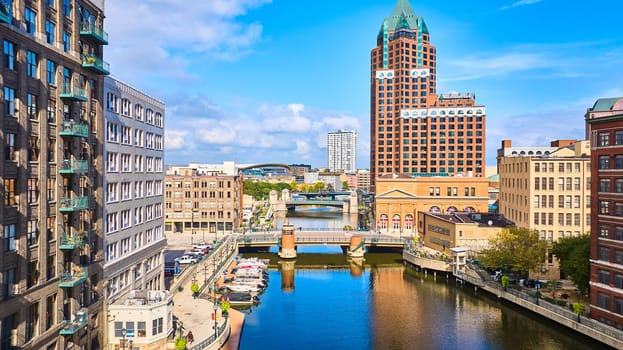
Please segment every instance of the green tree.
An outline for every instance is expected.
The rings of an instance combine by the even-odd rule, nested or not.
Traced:
[[[556,257],[559,262],[561,273],[566,277],[570,278],[581,293],[585,294],[589,291],[590,271],[590,265],[589,261],[590,255],[590,235],[583,235],[576,237],[567,237],[561,238],[552,246],[552,252]]]
[[[537,232],[522,228],[509,228],[503,230],[494,237],[489,240],[489,244],[490,248],[483,250],[480,255],[480,259],[484,266],[497,268],[500,267],[526,276],[530,270],[534,270],[541,267],[544,261],[547,250],[547,245],[546,241],[540,240]]]
[[[348,182],[349,181],[343,181],[342,184],[342,190],[344,190],[345,191],[350,189]]]
[[[258,182],[250,180],[245,180],[243,183],[243,193],[251,196],[257,200],[263,200],[268,199],[270,191],[273,190],[280,192],[284,189],[293,190],[292,184],[286,183],[280,183]]]
[[[584,312],[585,308],[584,304],[577,302],[572,304],[575,314],[576,312],[577,318],[577,322],[580,322],[580,317],[583,312]]]
[[[177,350],[182,350],[186,349],[187,341],[187,339],[183,337],[179,337],[175,339],[174,344]]]

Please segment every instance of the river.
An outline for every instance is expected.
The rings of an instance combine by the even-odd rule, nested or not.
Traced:
[[[240,345],[240,350],[255,349],[442,349],[606,349],[595,341],[482,292],[475,292],[473,288],[458,286],[444,277],[433,278],[403,267],[398,254],[367,254],[365,263],[349,263],[337,248],[325,247],[301,248],[295,262],[278,261],[273,253],[269,255],[277,267],[270,270],[269,286],[260,297],[262,303],[245,311],[246,317]],[[309,221],[299,215],[287,219],[295,226],[319,228],[319,215],[313,214]],[[328,216],[327,225],[340,225],[341,212],[328,215],[325,211],[320,216]]]

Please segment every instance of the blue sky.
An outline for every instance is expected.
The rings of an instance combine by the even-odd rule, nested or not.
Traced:
[[[358,131],[357,168],[369,168],[369,56],[383,18],[391,13],[396,0],[209,0],[193,2],[174,0],[107,0],[105,24],[110,43],[105,49],[105,59],[110,62],[113,76],[165,102],[165,163],[184,164],[189,162],[214,163],[230,160],[242,163],[262,162],[305,163],[317,167],[326,166],[326,133],[340,129]],[[623,96],[623,31],[620,25],[623,1],[504,0],[443,1],[431,0],[410,0],[414,10],[425,20],[437,51],[438,92],[474,92],[478,103],[487,106],[487,165],[495,165],[495,152],[502,139],[512,139],[515,146],[547,145],[552,139],[585,138],[584,112],[600,97]]]

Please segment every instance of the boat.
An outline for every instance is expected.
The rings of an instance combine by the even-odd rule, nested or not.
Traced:
[[[230,290],[234,292],[241,292],[248,293],[252,292],[256,293],[261,291],[262,289],[256,285],[250,284],[231,283],[233,284],[227,284],[226,287]]]

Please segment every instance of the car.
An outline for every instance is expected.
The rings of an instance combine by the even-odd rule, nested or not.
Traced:
[[[193,264],[198,262],[199,260],[195,257],[191,255],[187,254],[186,255],[182,255],[174,260],[180,264]]]
[[[205,250],[200,249],[196,248],[194,248],[189,251],[189,254],[198,254],[202,256],[206,254],[207,254]]]
[[[194,249],[205,250],[211,248],[207,243],[203,242],[204,243],[197,243],[192,245],[193,250]]]

